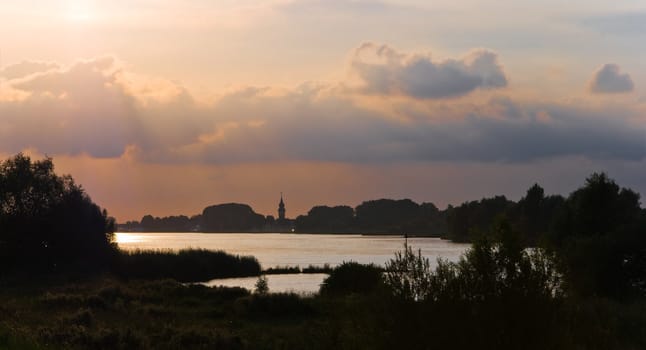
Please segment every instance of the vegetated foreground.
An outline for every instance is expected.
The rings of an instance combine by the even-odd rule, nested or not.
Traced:
[[[20,154],[0,165],[0,348],[159,349],[225,348],[308,349],[423,349],[440,348],[469,349],[646,349],[646,212],[640,207],[639,194],[619,186],[602,174],[594,174],[558,206],[548,226],[533,233],[531,241],[519,227],[535,227],[543,205],[552,206],[539,190],[523,206],[517,223],[502,217],[490,221],[488,230],[470,230],[473,246],[458,263],[441,261],[434,270],[427,259],[407,245],[384,267],[347,262],[333,269],[316,296],[304,297],[292,294],[268,294],[267,279],[259,279],[254,293],[238,288],[211,288],[177,282],[223,277],[258,275],[261,271],[256,259],[206,251],[122,253],[111,242],[114,223],[69,176],[55,176],[51,159],[33,163]],[[539,242],[538,247],[527,250],[528,241]]]
[[[163,349],[390,349],[400,348],[421,349],[443,348],[460,349],[640,349],[646,345],[643,327],[646,323],[646,303],[642,300],[623,302],[597,296],[581,299],[545,294],[546,289],[532,290],[544,280],[531,273],[509,279],[503,276],[504,262],[502,257],[477,262],[475,256],[484,252],[473,252],[452,278],[447,278],[446,270],[432,272],[429,279],[390,273],[392,278],[410,278],[412,288],[396,288],[384,280],[379,268],[348,262],[335,269],[318,296],[304,297],[293,294],[252,293],[242,288],[221,288],[179,283],[173,280],[123,281],[107,276],[56,286],[27,287],[23,286],[4,287],[0,292],[0,348]],[[471,269],[481,268],[490,263],[492,269],[479,288],[472,289],[475,276],[467,274]],[[431,282],[425,290],[420,281]],[[418,264],[413,251],[412,264]]]

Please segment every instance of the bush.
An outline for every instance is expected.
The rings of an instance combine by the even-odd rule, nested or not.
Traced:
[[[523,248],[520,242],[520,235],[511,229],[509,223],[503,220],[495,224],[492,234],[480,237],[457,263],[439,260],[436,270],[431,270],[428,259],[422,256],[420,251],[416,256],[406,244],[404,252],[397,253],[395,258],[387,263],[386,283],[394,294],[405,299],[416,300],[445,301],[451,300],[473,302],[513,298],[537,300],[550,299],[562,293],[562,275],[557,271],[554,257],[537,248],[531,251]]]
[[[269,288],[267,278],[264,276],[260,276],[255,284],[255,293],[263,295],[268,293],[269,292]]]
[[[382,289],[383,285],[382,269],[373,264],[365,265],[350,261],[352,262],[344,262],[333,270],[331,271],[330,276],[325,279],[322,284],[320,290],[321,295],[334,296],[352,294],[365,294],[374,293]]]
[[[421,249],[416,255],[408,244],[404,243],[404,251],[395,253],[395,258],[386,263],[386,271],[385,280],[386,284],[394,295],[407,299],[417,300],[425,298],[429,291],[432,273],[431,273],[429,260],[421,255]]]
[[[238,299],[236,302],[238,312],[246,316],[279,319],[289,319],[295,317],[301,317],[311,315],[314,311],[307,301],[302,298],[298,295],[293,293],[276,293],[272,294],[256,294]]]

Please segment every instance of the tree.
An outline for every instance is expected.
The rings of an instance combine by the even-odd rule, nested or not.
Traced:
[[[395,258],[386,263],[386,269],[385,282],[390,288],[393,294],[404,299],[417,300],[421,300],[425,299],[430,291],[430,283],[432,275],[429,259],[422,256],[419,249],[416,255],[409,245],[405,242],[403,251],[395,253]]]
[[[562,269],[566,274],[570,291],[582,295],[600,295],[614,297],[624,297],[637,294],[646,295],[646,222],[644,212],[641,208],[639,194],[627,188],[621,188],[604,173],[594,173],[588,178],[583,186],[572,193],[566,200],[550,238],[551,246],[558,254]]]
[[[420,215],[420,208],[418,204],[409,199],[396,200],[388,199],[380,199],[363,202],[355,208],[356,218],[357,224],[360,229],[394,233],[401,233],[405,225]]]
[[[323,206],[316,206],[309,210],[308,215],[302,215],[296,218],[296,229],[300,232],[348,232],[353,229],[354,219],[354,210],[348,206],[337,206],[333,207]]]
[[[545,196],[543,188],[537,184],[535,184],[528,189],[526,194],[514,207],[509,210],[508,215],[515,229],[522,233],[524,243],[531,246],[536,246],[543,235],[547,234],[564,201],[563,197],[559,195]]]
[[[114,219],[107,216],[107,212],[92,202],[90,198],[81,187],[77,185],[70,175],[59,176],[54,173],[53,160],[49,158],[34,162],[27,156],[20,154],[0,163],[0,260],[4,269],[33,269],[43,272],[71,268],[80,268],[89,269],[107,265],[114,249],[111,243],[114,230]]]
[[[255,293],[263,295],[267,294],[269,291],[268,281],[266,276],[262,275],[260,276],[259,276],[255,284]]]
[[[466,202],[459,206],[447,209],[447,225],[448,227],[447,238],[457,242],[470,242],[474,235],[486,233],[498,217],[505,214],[511,208],[516,204],[509,200],[504,196],[496,196],[492,198],[484,198],[479,201]]]
[[[204,209],[202,215],[202,230],[205,232],[237,232],[257,231],[263,228],[265,221],[265,217],[254,212],[250,206],[245,204],[229,203],[210,206]]]

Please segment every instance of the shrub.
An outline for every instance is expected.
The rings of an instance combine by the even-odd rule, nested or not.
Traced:
[[[386,283],[394,294],[405,299],[417,300],[446,301],[450,300],[463,301],[480,301],[511,298],[549,299],[561,294],[562,281],[561,274],[557,271],[553,256],[549,255],[540,249],[528,250],[521,247],[519,234],[511,229],[510,225],[504,220],[496,224],[492,233],[476,240],[473,245],[457,263],[439,260],[436,270],[431,270],[428,259],[423,257],[419,251],[416,256],[406,244],[404,252],[397,253],[394,259],[387,263]]]
[[[416,255],[409,245],[405,242],[403,251],[395,253],[395,258],[386,263],[386,269],[385,282],[394,295],[407,299],[411,299],[415,300],[424,299],[429,291],[432,275],[428,258],[423,257],[420,249]]]
[[[263,295],[268,293],[269,292],[269,288],[267,278],[263,275],[264,276],[260,276],[255,284],[255,293]]]
[[[325,279],[322,284],[320,290],[321,295],[331,295],[364,294],[374,293],[380,290],[383,285],[382,269],[373,264],[365,265],[350,261],[352,262],[344,262],[333,270],[331,271],[330,276]]]

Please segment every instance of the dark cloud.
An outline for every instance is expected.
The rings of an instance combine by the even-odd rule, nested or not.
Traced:
[[[605,64],[595,72],[589,86],[590,91],[594,93],[624,93],[634,91],[634,84],[629,74],[620,72],[620,67],[615,64]]]
[[[59,68],[58,64],[43,62],[25,61],[20,63],[4,67],[3,69],[0,69],[0,77],[4,78],[8,80],[17,79],[21,78],[26,77],[32,74],[45,72]]]
[[[465,95],[477,89],[490,89],[503,87],[507,86],[507,78],[497,60],[497,55],[491,51],[483,50],[474,51],[461,60],[451,59],[435,63],[428,55],[405,55],[385,45],[379,46],[371,43],[367,43],[360,46],[356,51],[351,66],[353,70],[364,83],[362,90],[367,93],[404,95],[422,99],[434,99],[454,97]]]
[[[618,109],[596,110],[578,106],[518,103],[505,98],[493,99],[484,105],[464,106],[447,118],[433,114],[426,115],[426,120],[416,117],[414,122],[400,122],[380,113],[364,110],[343,99],[332,97],[313,99],[296,94],[279,98],[256,97],[254,106],[237,98],[221,102],[218,113],[236,113],[242,122],[245,115],[263,115],[268,122],[260,127],[242,123],[224,132],[228,137],[220,142],[205,145],[200,151],[203,157],[211,162],[238,162],[242,160],[257,162],[290,159],[325,161],[370,162],[433,161],[526,162],[553,157],[580,156],[595,159],[610,159],[639,160],[646,156],[646,131],[644,127],[631,125],[627,120],[634,115],[631,111]]]
[[[162,86],[140,86],[119,69],[113,58],[101,58],[17,80],[11,87],[28,95],[0,102],[0,151],[15,152],[32,147],[46,154],[88,154],[95,157],[119,157],[125,153],[141,161],[153,163],[179,163],[183,162],[219,164],[284,161],[321,161],[359,163],[427,162],[441,161],[522,163],[569,156],[609,160],[643,160],[646,156],[646,127],[635,122],[644,116],[630,106],[591,107],[584,104],[537,103],[498,97],[485,102],[465,101],[433,102],[408,99],[400,104],[382,101],[387,108],[364,107],[335,86],[306,84],[295,89],[277,91],[270,88],[248,88],[225,95],[211,105],[198,103],[181,87],[168,83]],[[478,54],[466,64],[471,72],[480,72],[481,86],[500,85],[499,75],[486,73],[496,58],[487,54]],[[161,96],[148,96],[166,90],[174,92]],[[392,59],[400,63],[397,53],[391,52]],[[436,69],[447,69],[444,64],[435,64]]]

